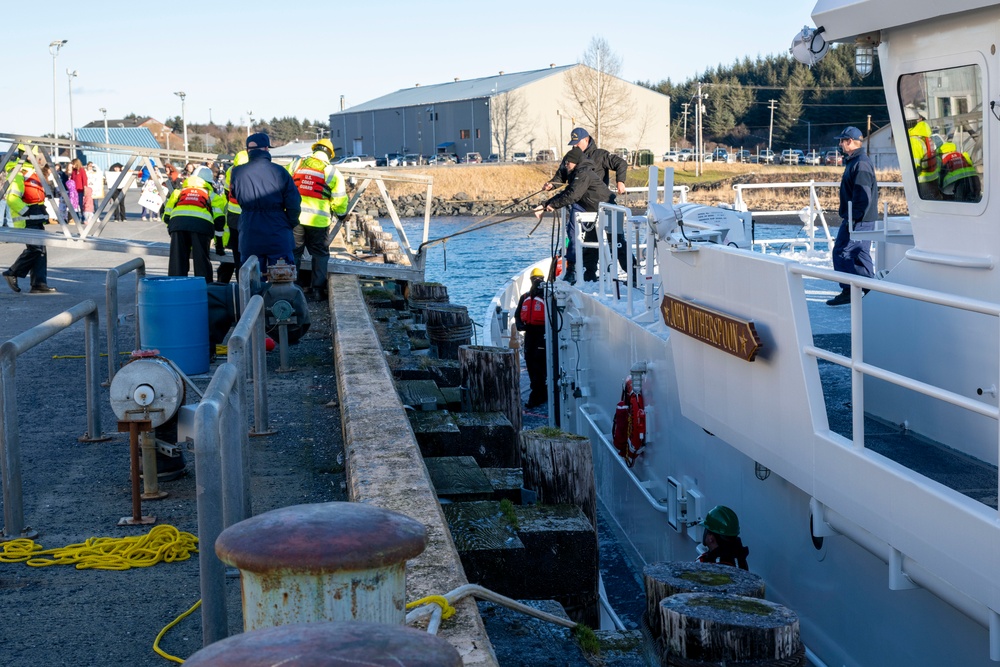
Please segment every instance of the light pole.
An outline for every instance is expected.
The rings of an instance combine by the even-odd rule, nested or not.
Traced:
[[[249,137],[251,133],[251,128],[253,124],[253,115],[252,117],[253,111],[249,109],[247,112],[248,116],[247,133],[247,137]]]
[[[564,136],[563,133],[563,113],[557,108],[556,112],[559,119],[559,137],[560,147]]]
[[[57,152],[55,140],[58,138],[57,131],[57,105],[56,82],[56,60],[60,49],[66,44],[68,40],[55,40],[50,42],[49,49],[53,59],[53,149],[54,157],[57,156]]]
[[[68,79],[69,106],[70,122],[70,137],[71,141],[75,139],[72,99],[72,80],[79,75],[77,70],[71,70],[67,68],[66,72]],[[73,153],[72,149],[70,153]]]
[[[103,107],[98,110],[103,113],[103,119],[105,140],[105,144],[109,144],[109,135],[107,119],[107,109]]]
[[[185,105],[186,93],[182,91],[174,92],[181,100],[183,136],[183,142],[185,154],[185,163],[189,162],[188,148],[189,150],[186,121],[186,110]]]

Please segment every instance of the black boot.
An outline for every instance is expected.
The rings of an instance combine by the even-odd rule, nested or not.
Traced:
[[[827,306],[836,306],[848,304],[851,302],[851,295],[850,288],[848,287],[843,289],[841,293],[826,301]]]

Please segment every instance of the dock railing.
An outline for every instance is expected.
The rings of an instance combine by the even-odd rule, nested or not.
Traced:
[[[99,334],[98,309],[94,300],[86,300],[14,337],[0,345],[0,457],[0,476],[2,480],[4,523],[1,541],[23,537],[34,538],[38,533],[27,528],[24,521],[20,442],[18,416],[16,361],[19,356],[69,327],[81,319],[85,321],[85,371],[87,430],[79,440],[89,442],[105,440],[101,429],[100,410],[97,404],[99,388],[98,368],[99,356],[98,346]],[[44,409],[44,405],[36,405],[38,410]]]
[[[136,294],[138,295],[140,281],[145,278],[145,261],[141,258],[135,258],[108,270],[106,277],[106,302],[105,306],[106,316],[108,364],[108,377],[106,386],[110,386],[118,368],[118,359],[119,353],[117,336],[119,327],[119,305],[118,290],[120,277],[134,271],[136,275]],[[140,323],[136,306],[135,323],[135,341],[134,350],[138,350],[141,346]]]

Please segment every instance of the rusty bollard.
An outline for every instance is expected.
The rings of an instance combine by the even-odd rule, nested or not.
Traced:
[[[463,664],[459,653],[445,640],[429,633],[405,627],[363,622],[340,621],[296,624],[255,630],[221,640],[201,649],[184,662],[191,667],[270,667],[274,665],[293,664],[297,667],[329,667],[347,665],[364,665],[374,667],[459,667]]]
[[[216,542],[216,552],[221,561],[241,569],[244,630],[299,623],[352,620],[401,625],[405,622],[405,569],[407,560],[420,554],[426,546],[427,537],[424,525],[402,514],[361,503],[330,502],[285,507],[261,514],[231,526],[222,532]]]

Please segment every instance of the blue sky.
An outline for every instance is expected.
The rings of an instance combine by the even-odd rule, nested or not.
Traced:
[[[14,42],[0,84],[0,132],[37,135],[53,130],[53,60],[48,47],[53,40],[68,39],[56,60],[55,91],[58,132],[70,129],[69,81],[75,126],[103,118],[98,109],[105,106],[110,120],[132,112],[161,119],[181,113],[181,101],[173,92],[185,91],[187,121],[245,124],[248,110],[257,118],[292,116],[323,119],[338,109],[341,94],[349,106],[410,86],[544,68],[578,62],[594,36],[604,37],[621,59],[623,79],[683,81],[711,67],[749,56],[786,53],[795,34],[811,20],[812,0],[777,1],[709,0],[698,4],[677,0],[634,0],[623,4],[629,13],[613,11],[615,3],[578,0],[574,3],[455,0],[340,2],[307,3],[304,9],[282,13],[291,3],[264,2],[138,3],[111,2],[85,5],[61,0],[44,4],[44,17],[24,21],[6,35]],[[79,72],[71,81],[67,68]]]

